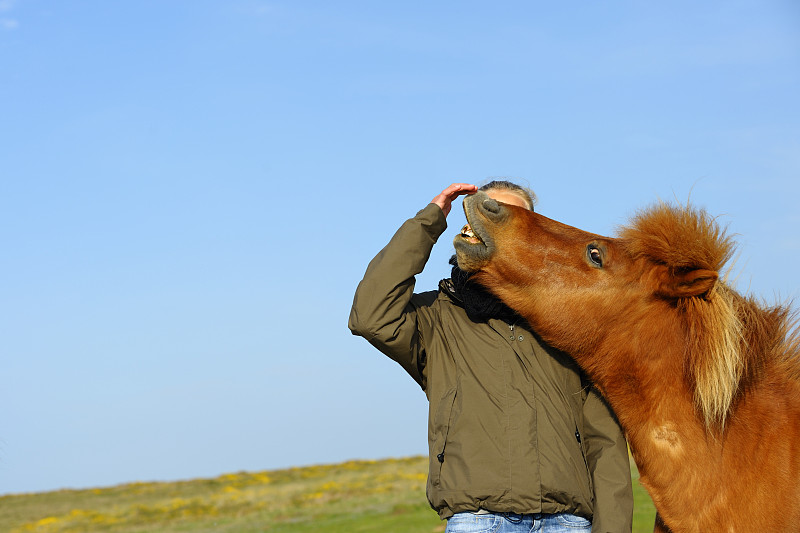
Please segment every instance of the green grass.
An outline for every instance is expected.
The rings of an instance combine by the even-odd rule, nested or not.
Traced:
[[[134,483],[107,488],[15,495],[0,497],[0,531],[14,533],[79,533],[102,532],[137,533],[151,532],[174,533],[184,532],[247,533],[307,533],[325,531],[331,533],[431,533],[444,531],[444,524],[429,507],[425,499],[426,457],[413,457],[376,461],[358,461],[252,473],[227,474],[216,478],[168,483]],[[633,532],[652,532],[655,511],[650,498],[634,480],[635,513]],[[632,477],[639,478],[632,466]]]

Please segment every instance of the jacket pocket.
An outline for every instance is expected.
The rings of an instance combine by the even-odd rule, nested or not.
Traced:
[[[457,394],[457,388],[455,387],[446,392],[440,400],[437,406],[434,418],[433,425],[432,442],[430,450],[429,465],[429,470],[432,486],[438,486],[440,482],[441,473],[443,465],[446,459],[446,450],[448,434],[452,423],[454,407]]]

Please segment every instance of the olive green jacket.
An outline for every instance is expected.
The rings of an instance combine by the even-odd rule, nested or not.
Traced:
[[[593,520],[593,532],[631,532],[633,502],[626,441],[612,412],[593,387],[585,382],[577,366],[567,355],[541,343],[522,321],[512,325],[496,318],[480,324],[470,320],[445,280],[438,291],[414,294],[415,276],[421,272],[436,241],[446,228],[446,217],[437,205],[431,204],[403,224],[386,247],[372,260],[355,294],[348,327],[401,365],[424,390],[429,401],[429,473],[427,487],[428,501],[443,519],[455,513],[483,509],[495,512],[536,513],[570,512]]]

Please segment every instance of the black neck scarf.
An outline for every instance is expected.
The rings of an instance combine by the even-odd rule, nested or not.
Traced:
[[[512,323],[521,321],[519,315],[495,296],[478,284],[470,280],[470,274],[460,269],[457,264],[456,256],[454,254],[449,262],[452,266],[451,279],[456,298],[461,302],[469,318],[475,322],[485,322],[492,318],[499,319]]]

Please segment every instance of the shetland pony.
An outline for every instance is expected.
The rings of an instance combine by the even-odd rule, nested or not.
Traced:
[[[719,276],[735,245],[711,216],[699,209],[660,203],[636,215],[615,239],[582,231],[521,208],[499,203],[480,192],[464,199],[464,208],[474,235],[459,235],[454,240],[459,266],[518,312],[546,342],[570,354],[582,366],[614,410],[625,432],[643,484],[656,504],[656,532],[800,532],[800,342],[792,312],[785,306],[766,306],[735,291]]]

